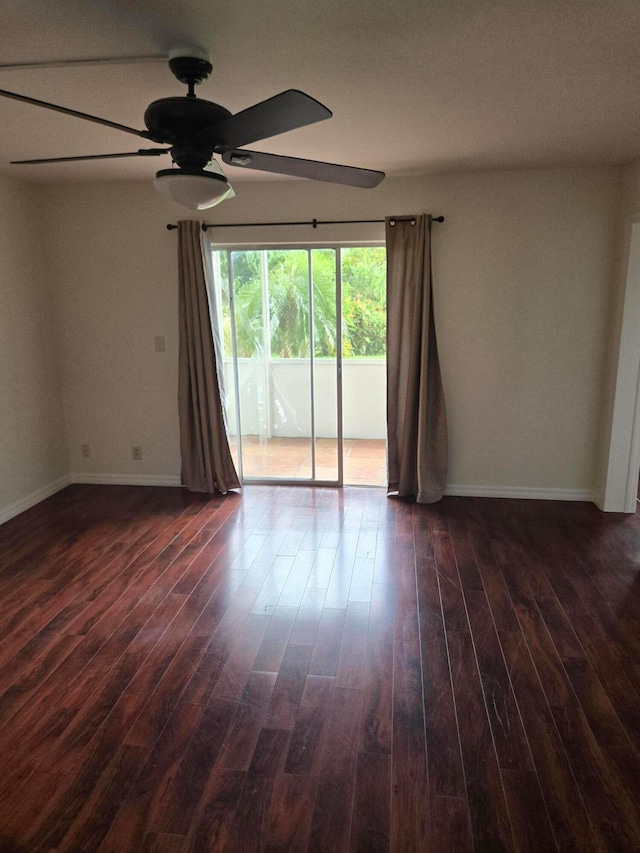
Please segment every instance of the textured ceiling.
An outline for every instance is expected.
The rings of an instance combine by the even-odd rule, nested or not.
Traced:
[[[334,119],[251,146],[265,151],[380,169],[392,175],[451,170],[567,164],[623,163],[640,156],[640,2],[636,0],[416,0],[286,0],[218,2],[214,0],[134,1],[116,0],[18,0],[4,4],[0,16],[0,65],[147,56],[166,57],[170,50],[188,45],[206,50],[212,58],[215,72],[197,93],[235,112],[288,88],[299,88],[332,108]],[[139,147],[136,137],[31,106],[0,98],[0,172],[40,183],[152,177],[160,161],[139,159],[37,166],[9,166],[9,160],[126,151]],[[140,128],[146,104],[157,98],[185,93],[163,61],[145,63],[15,69],[0,67],[0,87]],[[263,175],[224,167],[232,182]]]

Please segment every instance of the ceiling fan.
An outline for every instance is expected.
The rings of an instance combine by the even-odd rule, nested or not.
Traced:
[[[1,89],[0,96],[20,101],[107,126],[168,147],[162,148],[142,148],[132,152],[12,161],[13,165],[170,155],[174,168],[157,171],[155,185],[168,199],[193,209],[206,209],[235,194],[213,155],[220,155],[224,163],[238,167],[366,188],[375,187],[385,177],[384,172],[248,150],[242,146],[329,118],[332,112],[312,97],[298,90],[290,89],[252,106],[234,115],[221,105],[196,97],[195,86],[205,81],[212,72],[212,64],[205,56],[191,50],[187,56],[182,51],[170,56],[169,67],[174,76],[188,87],[187,95],[163,98],[150,103],[144,114],[145,130],[139,130],[85,113]]]

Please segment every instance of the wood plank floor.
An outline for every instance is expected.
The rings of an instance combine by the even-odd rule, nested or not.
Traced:
[[[450,498],[430,507],[387,498],[381,489],[246,488],[241,495],[208,498],[169,488],[73,486],[0,527],[0,851],[163,851],[319,851],[436,851],[616,851],[640,850],[640,518],[609,516],[586,504]]]

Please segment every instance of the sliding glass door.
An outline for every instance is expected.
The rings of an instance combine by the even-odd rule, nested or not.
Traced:
[[[224,395],[230,440],[238,471],[243,481],[305,481],[338,484],[342,482],[340,378],[341,356],[340,278],[337,269],[335,248],[278,249],[214,251],[214,276],[223,319]]]
[[[386,260],[384,246],[214,249],[213,256],[217,316],[223,320],[223,396],[231,446],[239,475],[244,481],[308,482],[334,484],[386,485],[386,305]]]

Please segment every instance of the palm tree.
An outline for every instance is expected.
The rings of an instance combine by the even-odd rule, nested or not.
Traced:
[[[309,337],[309,280],[308,255],[306,250],[285,249],[265,251],[240,251],[232,253],[237,355],[245,358],[264,353],[263,295],[262,276],[264,267],[268,282],[268,303],[271,356],[277,358],[308,358],[310,354]],[[385,252],[383,247],[362,247],[342,250],[343,307],[343,350],[345,356],[383,356],[385,352]],[[334,249],[311,249],[311,266],[314,321],[314,356],[335,358],[337,352],[335,254]],[[226,253],[221,253],[223,287],[225,352],[231,352],[231,330],[226,263]]]
[[[309,278],[308,257],[306,251],[289,250],[269,253],[269,307],[271,334],[271,349],[273,357],[294,358],[308,358],[310,354],[309,329]],[[312,250],[312,286],[315,340],[313,353],[317,356],[336,356],[335,263],[333,250]]]
[[[293,250],[270,250],[266,252],[266,268],[268,284],[268,301],[271,353],[273,357],[292,358],[308,358],[310,353],[309,342],[309,292],[307,251]],[[239,357],[249,357],[263,350],[264,333],[262,304],[263,294],[260,252],[233,252],[234,293],[237,353]],[[315,342],[314,354],[318,356],[335,356],[336,346],[335,320],[335,263],[332,250],[313,250],[312,278],[313,286]],[[231,347],[230,319],[227,310],[225,320],[225,341],[227,352]],[[223,281],[223,289],[228,290],[228,283]]]

